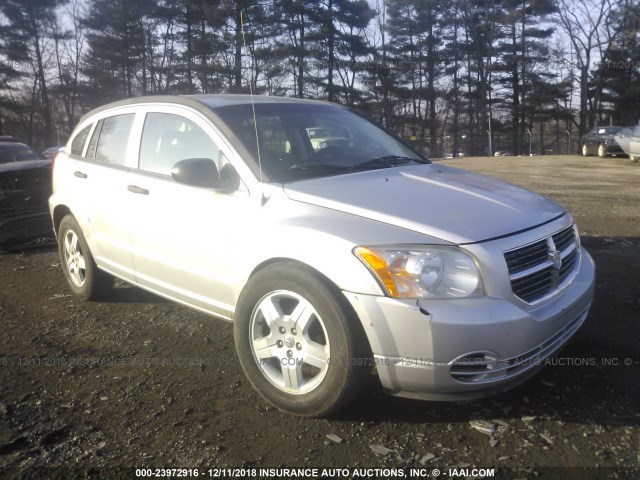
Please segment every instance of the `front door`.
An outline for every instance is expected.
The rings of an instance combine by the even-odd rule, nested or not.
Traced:
[[[171,176],[171,169],[178,161],[190,158],[207,158],[213,160],[220,171],[228,162],[220,139],[207,122],[196,114],[180,108],[166,107],[159,111],[147,111],[143,127],[139,151],[138,169],[130,173],[128,189],[132,207],[131,244],[137,282],[157,292],[217,315],[230,318],[233,312],[234,294],[230,280],[229,247],[231,229],[244,217],[243,212],[248,206],[248,192],[242,186],[233,193],[222,193],[209,188],[194,187],[177,183]]]

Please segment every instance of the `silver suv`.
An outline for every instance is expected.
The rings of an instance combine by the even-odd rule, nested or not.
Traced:
[[[431,163],[384,129],[345,107],[320,102],[281,98],[220,95],[146,97],[113,103],[84,115],[55,164],[50,208],[65,276],[73,293],[87,300],[107,295],[116,277],[193,308],[233,322],[238,358],[249,381],[272,404],[295,415],[325,416],[352,399],[373,371],[389,394],[432,400],[458,400],[483,396],[516,386],[534,373],[573,336],[586,319],[594,288],[594,262],[581,246],[576,226],[567,210],[544,197],[494,179]],[[317,150],[309,133],[323,128],[339,132],[344,141]]]

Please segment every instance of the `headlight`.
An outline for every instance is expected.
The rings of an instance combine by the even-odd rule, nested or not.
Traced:
[[[479,271],[473,259],[458,247],[420,246],[403,248],[393,247],[366,247],[360,246],[355,248],[354,252],[372,272],[377,278],[391,297],[402,298],[440,298],[463,297],[483,294],[483,287]]]

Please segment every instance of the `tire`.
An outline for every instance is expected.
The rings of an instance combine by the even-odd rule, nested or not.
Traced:
[[[583,157],[587,157],[589,156],[589,152],[587,144],[586,143],[582,145],[582,155]]]
[[[607,153],[606,148],[604,144],[599,144],[597,152],[599,157],[601,158],[605,158],[607,157]]]
[[[75,295],[85,300],[93,300],[104,298],[112,289],[114,278],[110,275],[98,269],[94,260],[82,231],[73,215],[67,215],[62,219],[58,231],[58,247],[61,264],[64,274],[70,288]]]
[[[640,160],[640,156],[632,156],[630,157],[632,162],[634,163],[638,163]]]
[[[234,334],[237,353],[244,372],[252,385],[267,401],[282,411],[299,416],[318,417],[328,415],[343,406],[355,396],[369,379],[371,370],[371,355],[369,345],[359,320],[351,306],[337,288],[328,280],[309,268],[296,262],[285,262],[270,265],[256,273],[248,282],[239,299],[234,321]]]

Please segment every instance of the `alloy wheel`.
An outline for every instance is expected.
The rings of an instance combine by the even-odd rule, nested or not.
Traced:
[[[326,376],[329,366],[330,350],[329,339],[324,322],[311,303],[299,294],[290,291],[282,290],[269,293],[260,300],[255,308],[250,321],[250,345],[255,360],[264,376],[275,386],[286,393],[295,394],[307,393],[315,389]]]
[[[65,264],[70,278],[74,285],[80,288],[84,285],[86,277],[86,262],[81,247],[79,243],[77,234],[72,230],[67,230],[64,235],[64,251],[63,249]]]

